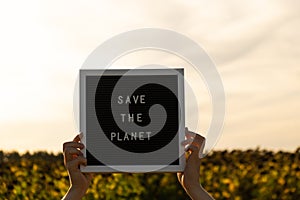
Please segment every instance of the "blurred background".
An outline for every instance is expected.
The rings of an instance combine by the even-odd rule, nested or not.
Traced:
[[[164,1],[115,1],[15,1],[0,2],[0,50],[1,58],[0,89],[1,93],[0,104],[0,149],[5,151],[32,152],[43,150],[50,152],[60,152],[64,141],[70,140],[78,133],[73,115],[73,93],[78,71],[89,54],[101,43],[117,34],[134,29],[149,27],[169,29],[183,34],[200,44],[214,61],[223,81],[226,95],[226,117],[223,133],[215,147],[214,150],[259,148],[271,150],[295,151],[300,144],[300,39],[300,17],[298,1],[237,1],[233,0],[225,1],[172,0]],[[184,65],[179,59],[161,52],[146,51],[132,54],[118,60],[116,65],[148,64],[155,59],[157,64],[172,65]],[[207,129],[211,112],[209,108],[209,97],[207,92],[201,98],[200,111],[203,125],[197,131],[205,133]]]
[[[187,36],[202,46],[213,60],[223,81],[226,97],[226,116],[223,132],[212,152],[201,161],[200,180],[203,187],[216,199],[287,199],[299,200],[300,194],[300,93],[300,2],[296,0],[255,0],[247,1],[229,0],[225,1],[181,0],[123,1],[119,0],[69,1],[47,0],[43,1],[33,0],[21,1],[0,1],[0,95],[0,199],[59,199],[67,192],[69,185],[68,175],[64,166],[61,152],[63,142],[71,140],[78,132],[73,114],[73,94],[78,71],[88,56],[98,45],[117,34],[139,28],[162,28],[172,30]],[[178,182],[175,174],[166,173],[140,174],[114,174],[96,174],[84,199],[187,199],[187,196]],[[176,56],[163,52],[147,50],[132,53],[117,60],[113,65],[126,66],[152,64],[189,67],[186,63]],[[212,110],[209,92],[201,78],[196,78],[190,73],[187,81],[195,81],[197,103],[200,126],[192,130],[206,135],[210,122]],[[193,112],[194,107],[187,105],[189,119],[186,124],[194,123]]]

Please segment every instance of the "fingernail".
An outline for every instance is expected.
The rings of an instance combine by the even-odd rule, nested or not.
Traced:
[[[81,131],[79,135],[80,139],[84,138],[83,137],[83,133]]]

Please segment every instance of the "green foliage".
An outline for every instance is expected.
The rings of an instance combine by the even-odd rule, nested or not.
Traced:
[[[280,152],[274,152],[256,149],[245,151],[235,150],[230,152],[224,151],[215,151],[203,159],[200,170],[201,178],[201,184],[217,199],[236,199],[234,200],[251,199],[280,199],[285,200],[300,199],[300,153],[298,148],[294,153]],[[0,150],[0,199],[59,199],[65,194],[68,189],[69,185],[68,175],[63,165],[63,159],[62,154],[57,155],[49,154],[45,152],[39,152],[32,154],[27,153],[21,156],[16,152],[7,153]],[[84,199],[141,199],[145,200],[162,199],[189,199],[183,190],[177,180],[176,174],[168,173],[122,174],[116,173],[114,174],[99,174],[94,177],[87,194]]]

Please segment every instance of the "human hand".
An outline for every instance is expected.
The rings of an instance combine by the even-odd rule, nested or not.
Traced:
[[[199,153],[201,146],[204,146],[205,140],[205,138],[197,134],[190,131],[186,128],[185,130],[185,134],[186,140],[181,144],[186,147],[186,151],[188,155],[187,159],[186,160],[186,165],[184,171],[177,174],[178,176],[179,181],[185,190],[188,189],[194,185],[199,185],[199,177],[200,161],[199,154],[203,154],[200,151]]]
[[[186,139],[182,144],[182,145],[187,146],[186,149],[188,156],[186,161],[186,165],[184,171],[182,172],[177,173],[177,176],[180,183],[189,196],[193,199],[198,200],[202,199],[209,200],[213,199],[201,186],[199,182],[200,174],[199,175],[200,165],[200,159],[202,156],[205,143],[205,138],[202,136],[198,134],[194,133],[190,131],[186,128],[185,132],[186,138]]]
[[[67,193],[64,197],[65,200],[70,199],[74,200],[81,199],[85,194],[87,190],[92,178],[92,174],[90,173],[83,173],[79,170],[80,165],[86,165],[87,161],[83,156],[82,152],[79,150],[84,148],[84,146],[80,141],[80,135],[78,135],[70,142],[65,142],[63,145],[64,164],[67,169],[69,175],[70,183],[70,187]]]

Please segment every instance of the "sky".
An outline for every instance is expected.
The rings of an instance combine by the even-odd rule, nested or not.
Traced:
[[[44,150],[51,152],[61,152],[63,142],[70,140],[78,133],[73,114],[73,94],[78,71],[90,53],[101,43],[117,34],[139,28],[162,28],[172,30],[187,36],[202,46],[213,60],[223,81],[226,97],[226,117],[222,134],[214,149],[240,149],[257,148],[275,150],[295,151],[300,144],[300,24],[299,1],[294,0],[276,1],[262,1],[258,0],[244,1],[231,0],[225,1],[178,0],[126,1],[49,1],[11,1],[0,2],[0,52],[1,56],[0,63],[1,70],[0,77],[0,149],[7,151],[15,150],[20,152]],[[146,64],[156,59],[158,64],[173,65],[185,65],[183,61],[161,52],[146,51],[134,53],[118,60],[117,65]],[[203,125],[197,130],[206,134],[211,112],[208,94],[204,87],[202,100],[199,106]]]

